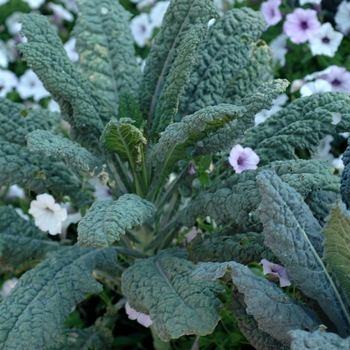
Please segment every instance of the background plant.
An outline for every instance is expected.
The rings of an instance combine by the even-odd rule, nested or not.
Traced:
[[[261,14],[245,8],[231,10],[208,29],[208,21],[218,16],[211,1],[177,1],[170,3],[162,25],[154,41],[142,73],[136,58],[128,24],[130,16],[118,3],[85,1],[78,2],[80,14],[73,30],[79,55],[77,66],[70,61],[55,31],[44,17],[31,14],[22,16],[22,34],[29,40],[18,45],[23,57],[37,74],[60,107],[61,114],[27,106],[2,99],[0,107],[3,129],[0,142],[1,182],[2,186],[19,185],[26,189],[29,199],[40,193],[50,193],[60,202],[68,201],[82,216],[75,235],[73,228],[64,239],[52,239],[37,228],[31,219],[21,218],[9,205],[1,208],[1,236],[2,260],[10,273],[27,271],[0,305],[2,347],[81,348],[86,342],[93,348],[123,346],[128,341],[114,334],[125,318],[122,308],[127,298],[132,308],[150,316],[155,348],[182,347],[180,337],[187,334],[202,336],[212,333],[222,315],[228,320],[231,312],[242,332],[255,348],[285,347],[300,348],[303,341],[337,342],[343,347],[349,332],[348,289],[346,275],[337,264],[328,266],[322,261],[324,235],[335,228],[341,237],[348,215],[345,208],[337,203],[331,213],[327,205],[335,203],[340,191],[340,180],[324,161],[299,159],[300,149],[314,154],[321,139],[327,135],[349,131],[349,103],[347,94],[331,92],[296,100],[256,127],[255,115],[263,109],[271,109],[274,100],[289,86],[286,80],[270,80],[271,50],[259,39],[266,26]],[[96,315],[84,329],[74,329],[74,317],[66,318],[88,295],[98,294],[108,307],[102,318]],[[260,158],[258,169],[235,174],[227,165],[227,152],[237,143],[252,148]],[[250,270],[243,265],[259,262],[262,258],[281,263],[287,268],[293,287],[285,291],[263,278],[255,263]],[[89,177],[96,177],[111,190],[111,200],[94,201]],[[189,245],[184,238],[183,225],[200,227],[203,231]],[[326,256],[336,249],[338,242],[326,241]],[[347,202],[346,171],[342,182],[343,198]],[[69,131],[60,126],[61,116],[69,123]],[[334,333],[320,333],[321,323]],[[182,344],[200,341],[190,336]],[[166,343],[179,337],[178,343]],[[327,226],[323,221],[330,214]]]

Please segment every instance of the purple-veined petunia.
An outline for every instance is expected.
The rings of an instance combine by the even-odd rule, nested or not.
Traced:
[[[250,148],[249,147],[243,148],[241,145],[237,144],[237,145],[233,147],[230,153],[229,159],[228,159],[230,164],[235,169],[236,173],[240,173],[245,170],[252,169],[257,169],[257,164],[259,163],[260,159],[258,155]]]
[[[298,8],[293,11],[294,12],[286,16],[286,20],[283,26],[283,31],[290,39],[293,43],[298,44],[303,43],[311,39],[317,35],[321,26],[321,24],[317,17],[317,13],[315,10]]]
[[[267,1],[262,3],[260,9],[268,25],[268,26],[272,26],[276,24],[282,19],[282,15],[279,9],[279,7],[281,4],[281,0],[269,0]]]
[[[271,263],[271,262],[263,258],[260,262],[261,265],[263,265],[263,271],[264,275],[269,274],[270,274],[270,281],[275,281],[278,277],[280,282],[280,286],[283,287],[291,285],[288,274],[286,268],[278,264]]]

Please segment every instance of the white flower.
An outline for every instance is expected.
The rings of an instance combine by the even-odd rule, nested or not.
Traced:
[[[48,105],[48,110],[51,112],[60,112],[60,107],[58,103],[52,99],[51,99]]]
[[[343,170],[344,168],[344,164],[342,160],[343,154],[341,154],[338,158],[334,158],[331,162],[331,166],[332,166],[337,169],[339,170]]]
[[[76,43],[76,39],[72,37],[64,44],[64,49],[65,49],[68,56],[72,62],[74,62],[78,61],[79,57],[78,53],[76,51],[75,47]]]
[[[338,6],[337,12],[334,18],[336,24],[340,31],[346,34],[350,31],[350,2],[344,1]]]
[[[324,159],[329,160],[333,159],[333,155],[330,153],[331,147],[331,142],[333,142],[334,138],[332,135],[327,135],[322,139],[320,140],[316,153],[315,157],[313,158],[318,159]]]
[[[18,281],[18,279],[14,277],[14,278],[7,280],[3,283],[2,288],[0,292],[0,294],[3,299],[7,296],[17,283]]]
[[[130,23],[131,30],[135,41],[139,47],[144,47],[145,45],[146,40],[150,39],[152,35],[153,29],[153,28],[150,22],[148,14],[144,13],[140,14],[140,15],[133,18]]]
[[[43,231],[49,231],[49,234],[54,235],[61,233],[62,227],[62,222],[67,219],[67,210],[56,203],[52,195],[46,194],[41,194],[36,197],[36,200],[33,200],[30,204],[29,214],[33,215],[35,221],[35,225]]]
[[[105,185],[102,185],[99,179],[97,178],[90,178],[88,182],[95,187],[95,190],[94,195],[97,201],[113,200],[113,196],[112,195],[109,187]]]
[[[48,7],[51,8],[55,15],[56,16],[61,19],[71,22],[74,20],[74,16],[61,5],[52,3],[50,3],[49,2]]]
[[[13,12],[11,15],[6,18],[5,22],[8,32],[12,35],[19,34],[17,33],[21,30],[22,24],[20,23],[20,19],[22,14],[19,12]]]
[[[277,99],[273,100],[273,105],[270,110],[263,109],[263,110],[255,115],[255,125],[257,125],[264,122],[267,119],[273,114],[279,111],[283,105],[287,102],[288,98],[287,94],[281,94]]]
[[[137,312],[135,309],[131,308],[129,302],[127,301],[125,305],[125,310],[130,320],[135,320],[142,325],[147,328],[152,325],[153,322],[152,321],[149,315],[144,314],[140,312]]]
[[[22,0],[27,3],[28,3],[29,7],[32,9],[37,9],[46,1],[44,0]]]
[[[309,40],[309,45],[313,56],[318,55],[323,55],[331,57],[334,57],[343,38],[343,34],[335,31],[334,30],[331,24],[327,22],[322,25],[317,35]]]
[[[323,79],[316,79],[315,81],[306,83],[301,87],[300,92],[301,96],[309,96],[315,93],[322,92],[327,92],[332,91],[332,85],[327,81]]]
[[[12,72],[7,70],[1,70],[0,68],[0,97],[5,97],[7,94],[9,92],[15,87],[17,86],[18,82],[17,76]]]
[[[150,14],[150,18],[151,24],[153,28],[160,28],[165,13],[170,3],[170,1],[163,1],[155,4],[155,5],[151,10]]]
[[[23,199],[25,198],[25,191],[17,185],[13,185],[11,186],[10,186],[9,190],[6,195],[6,199],[14,198],[18,198]]]
[[[76,1],[74,0],[60,0],[60,2],[64,4],[66,9],[72,12],[77,14],[78,13],[78,9],[76,3]]]
[[[0,0],[0,6],[5,4],[10,0]]]
[[[22,99],[26,99],[30,97],[33,97],[36,102],[45,97],[50,96],[50,93],[47,91],[38,77],[33,71],[29,69],[20,77],[18,86],[17,87],[17,91]]]
[[[287,45],[287,40],[288,36],[287,35],[282,33],[273,40],[271,41],[269,45],[272,51],[273,55],[273,61],[275,62],[279,62],[279,63],[282,68],[285,64],[285,55],[286,55],[288,51],[286,47]]]

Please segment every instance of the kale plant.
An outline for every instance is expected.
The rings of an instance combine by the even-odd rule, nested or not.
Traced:
[[[19,217],[13,208],[4,205],[0,210],[0,250],[2,263],[13,267],[30,262],[36,266],[23,274],[18,283],[0,305],[0,349],[107,349],[113,346],[113,333],[119,310],[127,299],[131,307],[151,317],[153,334],[160,350],[167,341],[191,334],[202,336],[212,333],[218,323],[223,306],[220,296],[230,290],[232,302],[228,309],[238,321],[241,331],[256,349],[344,349],[350,347],[349,282],[350,215],[339,198],[341,187],[344,202],[350,204],[348,168],[344,172],[342,183],[324,161],[300,158],[300,149],[315,154],[319,142],[325,135],[350,131],[350,97],[344,93],[322,93],[295,100],[258,126],[254,126],[254,115],[263,109],[270,109],[273,101],[286,89],[288,81],[271,79],[271,50],[259,38],[266,26],[261,14],[246,8],[231,10],[209,28],[208,21],[218,17],[211,0],[173,0],[169,6],[159,32],[154,39],[143,73],[136,59],[129,24],[130,16],[116,0],[78,0],[79,14],[74,30],[80,59],[77,65],[71,63],[55,31],[44,17],[33,14],[22,16],[22,34],[28,41],[18,45],[23,58],[36,73],[61,109],[61,114],[24,106],[2,98],[0,102],[0,182],[1,186],[20,185],[32,194],[52,193],[55,198],[69,197],[73,206],[85,214],[79,223],[77,242],[52,240],[30,220]],[[120,292],[121,299],[90,327],[80,330],[65,327],[64,322],[75,306],[91,294],[102,292],[104,282]],[[292,295],[246,266],[264,259],[284,265],[296,292]],[[227,152],[236,144],[252,148],[261,159],[257,169],[235,173],[227,163]],[[109,186],[114,199],[94,202],[91,187],[86,180],[94,176]],[[183,227],[202,227],[203,231],[191,243],[184,245]],[[207,215],[217,224],[215,230],[202,223]],[[61,117],[70,124],[69,136],[60,126]],[[344,159],[348,163],[350,151]]]

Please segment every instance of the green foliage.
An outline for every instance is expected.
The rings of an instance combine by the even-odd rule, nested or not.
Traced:
[[[66,167],[63,163],[50,158],[30,153],[28,149],[15,144],[4,141],[0,141],[0,167],[2,170],[0,173],[0,185],[5,186],[16,184],[34,191],[39,194],[50,190],[60,195],[69,195],[73,203],[79,207],[83,207],[91,204],[92,199],[88,192],[84,192],[80,191],[81,185],[80,179]]]
[[[74,306],[85,298],[86,293],[99,293],[103,286],[92,277],[91,272],[95,267],[111,269],[118,255],[113,249],[103,250],[89,250],[75,246],[49,254],[47,259],[25,274],[21,278],[9,296],[0,304],[0,349],[11,349],[46,347],[55,344],[55,338],[59,336],[63,322]]]
[[[287,269],[291,282],[302,290],[305,295],[318,301],[319,305],[338,328],[339,334],[344,335],[348,333],[350,318],[346,305],[333,280],[322,261],[322,237],[319,233],[321,229],[318,223],[302,200],[299,194],[279,179],[277,175],[269,171],[263,171],[256,177],[261,196],[261,202],[258,213],[264,226],[265,243],[280,260]]]
[[[141,349],[143,340],[152,335],[155,348],[167,348],[205,346],[204,336],[214,331],[222,314],[237,319],[226,334],[233,337],[225,346],[241,344],[242,335],[231,336],[237,326],[256,349],[301,349],[304,343],[346,346],[350,332],[348,272],[349,250],[346,233],[349,229],[348,212],[335,206],[326,225],[329,207],[339,196],[340,179],[324,161],[297,158],[301,151],[313,155],[320,140],[326,135],[350,130],[349,98],[345,93],[326,93],[295,100],[262,124],[254,126],[255,114],[269,108],[289,84],[285,79],[271,80],[270,49],[259,38],[266,25],[260,13],[247,9],[234,8],[208,29],[208,20],[218,16],[211,0],[172,0],[166,12],[163,23],[152,44],[143,75],[136,60],[129,24],[130,15],[114,0],[78,0],[79,14],[73,33],[76,37],[80,60],[76,65],[70,61],[55,30],[44,17],[32,14],[23,16],[22,32],[29,41],[19,44],[19,50],[60,106],[63,118],[69,122],[68,131],[60,128],[60,114],[27,107],[0,98],[0,186],[20,185],[27,191],[24,200],[9,200],[5,191],[0,194],[1,201],[19,206],[26,212],[37,193],[52,193],[58,202],[70,201],[82,217],[77,227],[71,226],[67,234],[50,238],[38,230],[32,219],[24,220],[10,207],[0,208],[0,260],[18,275],[47,256],[45,260],[21,276],[17,285],[0,305],[0,349],[38,348],[42,349],[121,348],[128,345]],[[261,157],[257,169],[234,173],[227,160],[227,151],[237,142],[250,147]],[[262,258],[285,265],[293,286],[284,290],[265,278],[256,266]],[[151,332],[139,331],[121,310],[127,300],[137,312],[145,313],[153,321]],[[99,301],[94,314],[86,313],[88,320],[82,321],[82,304],[62,327],[74,306],[97,292]],[[111,186],[100,189],[112,200],[92,201],[90,176],[96,176]],[[348,203],[348,155],[345,151],[345,167],[341,185],[343,200]],[[202,230],[192,242],[187,235],[189,229],[181,225],[194,226]],[[43,208],[42,220],[55,216],[54,210]],[[338,335],[317,332],[322,323]],[[223,322],[214,337],[222,337]],[[207,347],[219,345],[215,340],[206,342]],[[191,337],[166,343],[186,335]]]
[[[327,224],[323,229],[321,233],[325,235],[326,239],[324,243],[325,247],[324,258],[327,263],[327,268],[336,278],[349,300],[350,298],[350,266],[349,262],[350,256],[350,217],[343,204],[339,202],[331,209],[330,215],[327,220]]]
[[[55,158],[60,158],[64,160],[69,168],[78,172],[85,172],[90,173],[91,176],[97,176],[102,172],[103,168],[102,162],[88,151],[77,143],[73,142],[66,138],[54,135],[48,131],[42,130],[37,130],[27,134],[27,147],[32,152],[41,153],[47,156],[52,156]]]
[[[288,334],[288,330],[301,329],[317,330],[319,322],[315,314],[310,310],[306,308],[296,299],[289,298],[283,291],[274,284],[261,277],[257,276],[245,266],[232,261],[225,263],[199,263],[194,273],[195,277],[200,280],[215,280],[223,277],[228,270],[235,285],[240,293],[244,295],[244,301],[247,306],[246,312],[253,316],[258,323],[259,329],[269,334],[280,342],[286,346],[290,346],[290,338]],[[262,309],[261,305],[265,306]]]
[[[59,103],[63,116],[70,124],[72,128],[71,137],[88,149],[96,152],[96,147],[101,133],[103,129],[103,124],[107,122],[113,114],[111,109],[103,98],[97,95],[96,91],[90,82],[81,74],[77,70],[67,56],[62,44],[54,29],[42,16],[31,14],[22,16],[22,28],[21,33],[27,37],[28,42],[19,44],[18,47],[24,58],[36,73],[42,81],[47,90],[52,94],[53,99]]]
[[[233,81],[241,74],[241,70],[248,64],[251,49],[250,45],[258,39],[265,28],[266,23],[261,14],[247,8],[242,10],[234,9],[226,13],[220,21],[210,28],[209,34],[203,42],[199,49],[200,53],[196,64],[192,71],[190,78],[190,83],[185,91],[181,101],[181,111],[184,115],[191,114],[207,106],[216,105],[224,102],[231,103],[232,102],[224,97],[229,89]]]
[[[30,109],[21,104],[14,103],[9,100],[0,97],[0,122],[2,127],[0,130],[0,139],[4,141],[12,142],[23,146],[27,145],[25,136],[29,133],[37,129],[42,129],[58,133],[60,130],[59,125],[61,117],[59,113],[54,113],[38,108],[34,109]]]
[[[178,48],[176,57],[165,79],[162,93],[158,99],[154,118],[152,122],[152,133],[161,132],[165,129],[165,127],[172,123],[178,110],[179,101],[184,89],[190,81],[190,75],[191,69],[196,60],[197,52],[199,46],[202,41],[207,30],[206,24],[202,24],[200,23],[193,26],[189,29]]]
[[[350,107],[348,94],[337,92],[329,92],[322,94],[315,94],[292,101],[288,106],[271,116],[268,120],[247,132],[242,141],[244,145],[252,148],[259,156],[261,165],[267,164],[274,160],[278,160],[297,159],[294,149],[308,149],[312,155],[316,152],[317,146],[320,140],[329,134],[344,132],[350,129]]]
[[[201,24],[206,25],[211,18],[217,18],[218,16],[212,2],[208,0],[178,0],[171,2],[163,19],[161,28],[153,43],[151,50],[147,58],[143,76],[140,86],[139,95],[139,103],[144,118],[148,120],[148,127],[149,129],[151,118],[155,111],[157,98],[164,84],[164,80],[175,60],[177,50],[181,42],[191,27],[195,24]]]
[[[241,234],[236,232],[233,236],[225,235],[212,235],[206,239],[204,239],[199,235],[193,243],[191,250],[191,260],[195,262],[206,261],[219,262],[230,261],[234,260],[245,265],[253,261],[261,261],[261,259],[274,260],[274,255],[263,245],[264,237],[262,233],[250,232]]]
[[[101,139],[102,143],[106,146],[107,150],[117,153],[123,160],[130,162],[131,166],[135,167],[135,166],[140,164],[142,160],[143,150],[143,145],[146,144],[146,140],[143,135],[142,131],[140,131],[137,127],[133,125],[133,120],[129,118],[123,118],[119,119],[113,118],[106,126],[102,134]]]
[[[129,92],[135,95],[136,93],[141,76],[141,70],[136,60],[132,34],[129,25],[130,14],[120,5],[118,1],[106,0],[101,1],[91,0],[81,0],[77,2],[80,14],[73,29],[72,35],[76,37],[77,51],[79,54],[79,62],[78,66],[95,88],[98,96],[104,96],[115,114],[118,109],[118,103],[121,93]]]
[[[274,350],[272,349],[286,350],[290,347],[285,347],[278,341],[268,334],[262,331],[258,328],[258,324],[254,317],[246,312],[247,305],[244,301],[244,295],[238,292],[239,291],[234,291],[231,305],[230,310],[234,316],[238,321],[239,327],[242,332],[249,341],[256,349],[265,350]]]
[[[222,303],[214,297],[224,291],[218,282],[206,281],[199,281],[191,276],[196,266],[186,259],[187,253],[178,249],[163,251],[151,258],[139,260],[122,275],[122,290],[132,307],[150,316],[154,322],[153,326],[160,338],[164,341],[168,341],[172,338],[177,338],[185,334],[193,333],[203,335],[211,333],[219,320],[219,310]]]
[[[280,178],[294,188],[305,198],[312,191],[316,191],[323,188],[329,189],[332,176],[330,169],[324,161],[313,161],[299,160],[297,161],[272,162],[269,166],[262,167],[255,170],[246,171],[241,174],[234,174],[202,193],[195,199],[180,213],[179,218],[180,222],[187,226],[192,226],[194,222],[199,215],[208,215],[214,219],[218,224],[226,223],[233,219],[238,224],[243,224],[249,221],[249,214],[258,208],[260,201],[260,197],[255,178],[257,174],[266,169],[273,169]],[[332,188],[335,192],[337,188]]]
[[[5,206],[0,206],[0,254],[2,263],[11,265],[15,267],[23,263],[26,263],[31,260],[44,258],[47,252],[63,249],[58,242],[54,242],[46,237],[48,236],[35,226],[33,222],[24,219],[18,215],[15,209]]]
[[[142,199],[136,195],[132,194],[125,194],[116,201],[101,201],[93,203],[90,209],[83,219],[79,222],[78,229],[78,241],[80,245],[88,248],[92,247],[99,248],[106,248],[120,238],[120,235],[125,233],[125,229],[138,225],[142,225],[145,221],[151,217],[155,209],[153,204]]]
[[[333,333],[327,333],[324,331],[315,331],[311,333],[307,331],[299,330],[294,330],[289,333],[292,339],[291,350],[297,350],[305,348],[312,350],[324,349],[331,350],[347,349],[350,345],[350,337],[343,339],[337,335]]]

